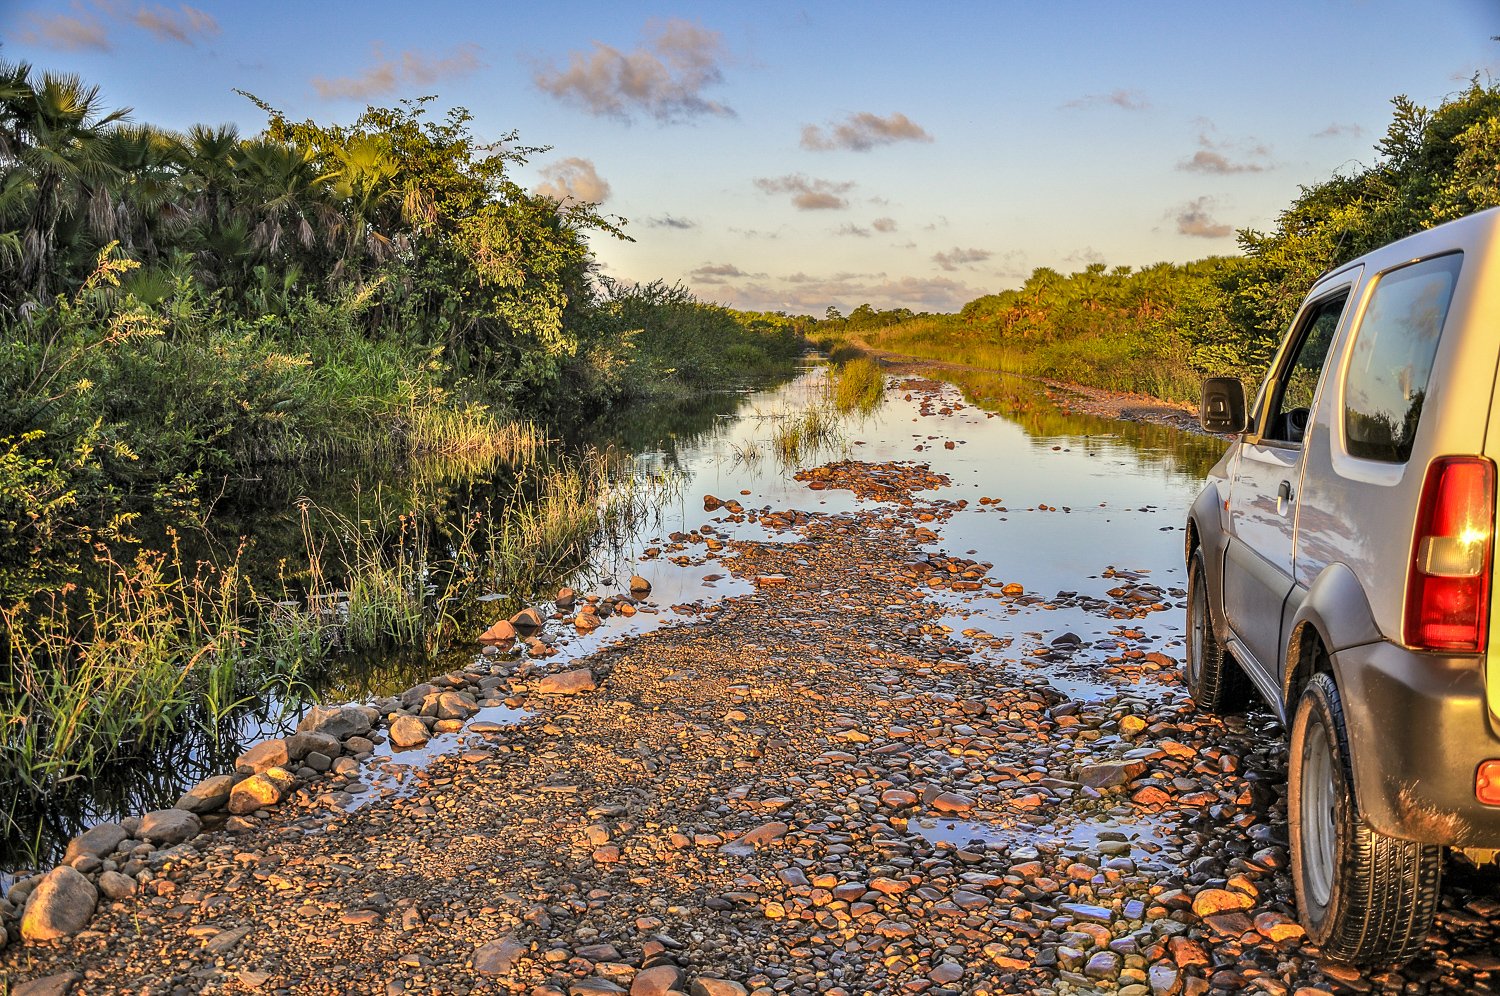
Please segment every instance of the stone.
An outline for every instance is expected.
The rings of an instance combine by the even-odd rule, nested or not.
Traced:
[[[641,970],[635,975],[629,992],[631,996],[662,996],[678,990],[683,978],[682,969],[670,964],[663,964]]]
[[[943,985],[958,981],[964,974],[964,967],[957,962],[949,960],[939,964],[928,973],[928,977],[932,982]]]
[[[935,797],[932,801],[932,807],[939,812],[958,813],[965,813],[971,811],[975,806],[975,801],[967,796],[958,793],[944,792]]]
[[[74,991],[75,984],[81,981],[83,976],[76,972],[68,971],[13,985],[9,990],[10,996],[64,996]]]
[[[537,686],[537,691],[542,694],[569,695],[595,690],[597,686],[594,674],[590,669],[581,668],[574,670],[548,675],[541,679]]]
[[[300,760],[315,752],[323,754],[331,758],[338,756],[341,751],[338,739],[325,734],[305,732],[294,734],[286,740],[289,760]]]
[[[201,832],[202,824],[198,816],[187,810],[173,808],[149,812],[143,816],[139,833],[140,837],[154,844],[165,846],[179,844],[196,836]]]
[[[292,758],[288,750],[288,743],[286,739],[277,738],[265,741],[253,746],[240,755],[236,762],[236,770],[248,775],[257,774],[271,767],[286,767]]]
[[[701,977],[693,981],[690,990],[690,996],[748,996],[748,991],[743,985],[732,981],[707,977]]]
[[[1083,969],[1083,974],[1089,978],[1102,979],[1113,979],[1118,975],[1121,965],[1121,956],[1111,951],[1098,951],[1089,957]]]
[[[600,977],[589,977],[569,983],[568,996],[588,996],[588,994],[626,994],[627,990],[610,980]]]
[[[514,614],[509,621],[516,630],[533,630],[540,629],[544,624],[544,619],[535,608],[527,607]]]
[[[574,618],[573,622],[576,628],[582,632],[590,632],[598,628],[602,625],[602,621],[597,613],[588,611],[580,611]]]
[[[478,638],[480,642],[495,644],[512,642],[516,637],[516,627],[508,620],[500,620],[480,634]]]
[[[753,853],[759,847],[785,836],[789,829],[788,823],[780,822],[768,822],[746,833],[733,842],[724,845],[719,849],[724,853],[736,856],[746,856]]]
[[[1122,786],[1146,773],[1147,765],[1141,761],[1106,761],[1079,766],[1077,770],[1077,780],[1084,786],[1095,789],[1102,789]]]
[[[562,587],[558,592],[554,600],[555,605],[561,610],[565,610],[572,607],[576,604],[577,593],[571,587]]]
[[[191,788],[177,800],[175,808],[199,814],[211,812],[222,808],[228,801],[234,784],[240,779],[233,775],[214,775],[203,780]]]
[[[228,805],[230,813],[244,815],[280,803],[295,786],[295,777],[284,769],[272,768],[264,772],[254,775],[234,785]]]
[[[638,575],[634,575],[629,580],[628,586],[631,593],[635,595],[642,595],[649,594],[652,589],[651,583],[646,579]]]
[[[45,941],[70,936],[84,927],[92,916],[98,904],[98,890],[84,875],[68,865],[61,865],[47,873],[29,897],[22,917],[21,934],[25,941]]]
[[[404,714],[391,723],[389,729],[389,736],[392,744],[399,748],[410,748],[424,744],[431,738],[426,724],[416,717]]]
[[[506,975],[512,971],[517,961],[528,948],[519,942],[512,934],[484,944],[476,949],[473,956],[473,964],[476,972],[489,975]]]
[[[112,900],[122,900],[134,895],[139,887],[137,881],[132,877],[113,870],[106,870],[100,874],[98,884],[99,891],[106,897]]]
[[[91,828],[73,839],[69,844],[64,857],[64,863],[70,863],[74,858],[85,855],[102,858],[115,851],[119,844],[129,838],[129,833],[117,823],[102,823]]]
[[[1192,902],[1193,912],[1202,919],[1216,914],[1249,909],[1253,904],[1253,899],[1244,893],[1223,889],[1212,888],[1202,890],[1195,895]]]
[[[317,706],[311,709],[298,724],[297,733],[320,733],[340,740],[353,736],[363,735],[371,729],[372,724],[371,717],[364,711],[354,706],[332,707]]]

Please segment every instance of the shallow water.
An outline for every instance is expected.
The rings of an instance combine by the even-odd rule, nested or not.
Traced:
[[[969,504],[933,527],[942,538],[929,549],[994,563],[990,575],[1047,598],[1065,590],[1105,600],[1121,578],[1104,576],[1108,568],[1126,569],[1169,591],[1183,586],[1181,523],[1202,475],[1223,447],[1217,441],[1168,429],[1060,413],[1025,384],[1006,381],[1004,394],[1026,399],[1021,411],[996,415],[964,403],[952,386],[922,414],[923,395],[891,380],[885,404],[873,414],[846,418],[841,441],[796,461],[802,467],[837,459],[918,461],[952,477],[953,486],[918,496]],[[730,523],[725,512],[704,512],[703,496],[740,500],[748,510],[793,508],[837,514],[864,504],[845,490],[812,491],[791,477],[797,468],[777,459],[771,442],[778,419],[816,403],[823,395],[823,373],[812,368],[788,383],[762,390],[727,392],[704,404],[598,432],[595,438],[625,449],[642,471],[669,468],[681,475],[682,487],[631,534],[598,546],[587,566],[556,581],[608,596],[636,572],[651,581],[653,592],[635,617],[612,616],[591,635],[550,623],[559,652],[548,668],[663,625],[693,624],[695,617],[672,606],[708,603],[751,590],[696,544],[684,550],[695,562],[683,567],[664,558],[641,559],[644,551],[711,522],[718,538],[775,541],[788,538],[754,522]],[[989,595],[985,593],[929,592],[947,608],[954,640],[967,628],[1009,638],[1009,646],[976,638],[974,660],[997,668],[997,682],[1044,678],[1073,698],[1101,697],[1115,688],[1097,673],[1106,650],[1091,646],[1125,624],[1142,633],[1139,645],[1173,655],[1181,637],[1181,613],[1175,609],[1125,623],[1085,609],[1014,605]],[[215,737],[182,738],[142,762],[121,766],[93,790],[39,814],[38,824],[0,853],[0,869],[23,867],[28,843],[37,840],[45,857],[87,824],[171,805],[186,785],[228,768],[244,746],[289,731],[299,710],[270,701],[242,715]],[[348,510],[392,483],[372,470],[353,468],[315,483],[262,482],[221,502],[220,536],[256,535],[256,569],[302,541],[292,499],[312,491],[319,502]],[[324,700],[337,701],[393,693],[472,660],[478,647],[464,645],[431,660],[416,654],[339,658],[321,684]],[[517,499],[504,471],[465,478],[462,467],[431,474],[455,514],[480,502],[499,507]],[[1067,661],[1036,661],[1027,652],[1066,630],[1078,634],[1084,646]],[[434,740],[422,755],[380,759],[396,769],[460,746],[455,736]],[[508,615],[514,602],[497,597],[492,618]]]

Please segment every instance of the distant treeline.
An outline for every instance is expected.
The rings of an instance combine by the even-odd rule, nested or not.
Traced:
[[[1212,257],[1185,264],[1159,263],[1139,269],[1094,264],[1066,276],[1049,268],[1037,268],[1019,289],[978,297],[955,315],[915,315],[903,309],[883,313],[863,304],[846,318],[833,312],[818,323],[822,335],[856,336],[884,349],[1180,400],[1196,400],[1203,375],[1236,374],[1255,384],[1310,285],[1320,273],[1392,240],[1500,203],[1500,88],[1475,82],[1430,111],[1401,96],[1394,100],[1394,116],[1373,165],[1304,188],[1270,232],[1239,231],[1240,256]]]
[[[733,376],[787,362],[803,348],[806,320],[736,312],[696,300],[679,286],[619,286],[598,277],[587,236],[624,237],[623,220],[525,191],[509,173],[539,151],[510,134],[490,143],[475,138],[463,108],[434,119],[428,99],[368,110],[350,125],[297,122],[247,93],[268,118],[264,131],[247,137],[231,126],[195,126],[181,133],[129,120],[129,111],[107,109],[98,87],[21,63],[0,63],[0,557],[91,499],[192,488],[203,475],[231,473],[258,462],[483,447],[514,419],[575,419],[642,395],[694,392]]]

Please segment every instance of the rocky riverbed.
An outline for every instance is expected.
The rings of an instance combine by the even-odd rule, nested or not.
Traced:
[[[1399,971],[1369,973],[1321,959],[1297,927],[1289,897],[1280,732],[1265,713],[1221,720],[1194,712],[1176,679],[1177,659],[1150,630],[1163,613],[1180,615],[1181,591],[1098,556],[1101,591],[1029,589],[1019,567],[949,549],[948,527],[960,513],[1013,514],[998,495],[970,502],[917,451],[911,460],[836,460],[797,474],[807,501],[772,506],[748,494],[706,496],[698,527],[666,537],[645,556],[713,571],[738,593],[676,607],[680,622],[575,656],[476,654],[469,666],[325,723],[241,765],[278,784],[274,799],[223,786],[230,810],[129,822],[76,852],[53,892],[61,913],[90,897],[98,911],[53,939],[18,940],[20,905],[41,888],[24,881],[0,909],[12,942],[0,952],[0,973],[12,995],[46,993],[744,993],[1117,994],[1490,992],[1500,969],[1500,911],[1495,874],[1452,868],[1436,933],[1423,956]],[[672,609],[623,584],[594,601],[540,607],[552,625],[607,633],[617,615]],[[924,416],[941,420],[956,409],[934,386],[913,386]],[[815,497],[838,491],[862,497],[842,509],[818,510]],[[962,618],[982,605],[982,627]]]

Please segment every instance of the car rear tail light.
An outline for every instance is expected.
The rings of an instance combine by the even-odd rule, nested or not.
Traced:
[[[1475,794],[1478,801],[1484,804],[1500,806],[1500,760],[1491,759],[1482,762],[1477,769]]]
[[[1486,644],[1496,506],[1494,464],[1482,457],[1445,457],[1434,460],[1428,467],[1417,516],[1406,594],[1403,641],[1414,649],[1472,653],[1482,651]]]

